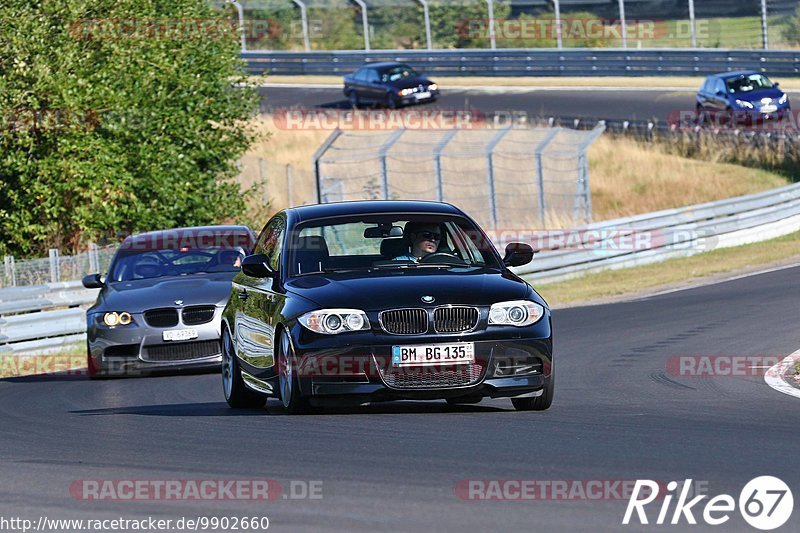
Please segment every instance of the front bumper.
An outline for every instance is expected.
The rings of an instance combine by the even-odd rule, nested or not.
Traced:
[[[427,91],[430,95],[419,99],[416,95],[418,93],[413,93],[409,95],[403,96],[399,96],[399,101],[404,105],[409,105],[413,104],[429,102],[433,101],[437,99],[439,95],[439,90]]]
[[[160,371],[172,372],[210,369],[219,369],[221,362],[220,329],[222,308],[218,306],[211,321],[197,325],[185,325],[181,323],[173,327],[154,327],[146,324],[141,313],[133,313],[133,324],[125,326],[108,327],[98,321],[95,314],[87,315],[87,341],[89,364],[102,376],[131,377],[149,374]],[[186,341],[163,341],[163,331],[188,328],[197,330],[197,337]]]
[[[534,395],[545,388],[552,376],[552,344],[549,317],[541,324],[525,329],[526,337],[521,330],[497,338],[485,331],[459,336],[402,336],[363,334],[363,340],[370,339],[375,342],[362,344],[335,337],[309,339],[308,333],[297,327],[292,336],[296,360],[294,367],[301,393],[307,397],[325,402],[356,403],[403,399],[422,400],[455,398],[514,397]],[[474,342],[475,364],[452,364],[418,367],[394,367],[391,356],[393,346],[443,343]],[[256,368],[243,363],[243,369],[249,374],[272,385],[272,389],[277,391],[278,367]]]

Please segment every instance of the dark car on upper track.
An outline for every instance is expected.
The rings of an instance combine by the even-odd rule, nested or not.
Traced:
[[[379,104],[392,109],[408,104],[435,101],[439,94],[438,85],[420,74],[406,64],[397,62],[382,62],[366,65],[355,72],[344,77],[344,94],[349,100],[353,107],[368,103]]]
[[[207,368],[219,368],[221,360],[220,337],[221,314],[230,292],[232,277],[241,270],[241,260],[252,251],[255,234],[247,226],[209,226],[148,232],[127,237],[116,251],[106,276],[95,274],[84,277],[84,287],[101,289],[96,302],[87,312],[88,371],[91,377],[136,375],[150,371]]]
[[[534,252],[528,244],[509,243],[502,258],[479,226],[460,209],[445,203],[413,201],[362,201],[295,207],[278,213],[264,226],[252,255],[244,258],[242,270],[234,279],[222,324],[223,364],[222,371],[224,395],[232,407],[263,406],[268,396],[280,398],[288,413],[304,412],[321,405],[359,403],[402,399],[425,400],[444,399],[451,403],[476,403],[484,397],[508,397],[519,410],[543,410],[551,406],[554,390],[551,315],[547,305],[532,287],[508,268],[530,263]]]
[[[717,74],[707,77],[696,97],[696,108],[699,118],[708,113],[719,114],[730,117],[740,117],[750,120],[781,118],[790,110],[789,96],[778,88],[779,84],[774,83],[761,73],[754,71],[743,71]]]

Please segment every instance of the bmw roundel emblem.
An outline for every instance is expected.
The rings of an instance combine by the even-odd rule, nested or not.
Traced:
[[[426,295],[421,297],[421,301],[425,303],[433,303],[435,300],[436,299],[432,296]]]

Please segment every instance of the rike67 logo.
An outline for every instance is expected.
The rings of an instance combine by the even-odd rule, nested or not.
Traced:
[[[726,494],[718,495],[701,504],[709,495],[699,495],[689,499],[692,480],[687,478],[682,485],[675,481],[668,482],[666,495],[659,494],[659,484],[652,480],[637,480],[630,498],[622,521],[622,525],[629,525],[633,519],[644,525],[649,524],[653,515],[649,518],[644,508],[663,496],[655,524],[684,524],[697,525],[697,513],[707,525],[722,525],[729,521],[737,507],[737,503],[733,496]],[[751,526],[760,530],[773,530],[785,524],[791,516],[794,504],[791,490],[781,479],[771,476],[760,476],[749,481],[741,491],[738,498],[738,509],[744,520]],[[672,503],[676,495],[677,499],[673,509]]]

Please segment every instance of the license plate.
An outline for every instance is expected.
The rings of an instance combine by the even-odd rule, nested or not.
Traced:
[[[415,93],[415,98],[418,100],[430,98],[431,97],[431,93],[426,91],[426,92]]]
[[[777,106],[773,105],[766,105],[760,108],[762,113],[772,113],[776,111],[777,110]]]
[[[392,364],[397,367],[408,366],[420,366],[450,364],[466,364],[474,362],[474,343],[453,343],[451,344],[407,345],[392,347]]]
[[[195,329],[183,329],[179,330],[170,330],[162,332],[162,337],[164,341],[180,341],[193,339],[198,337],[198,331]]]

